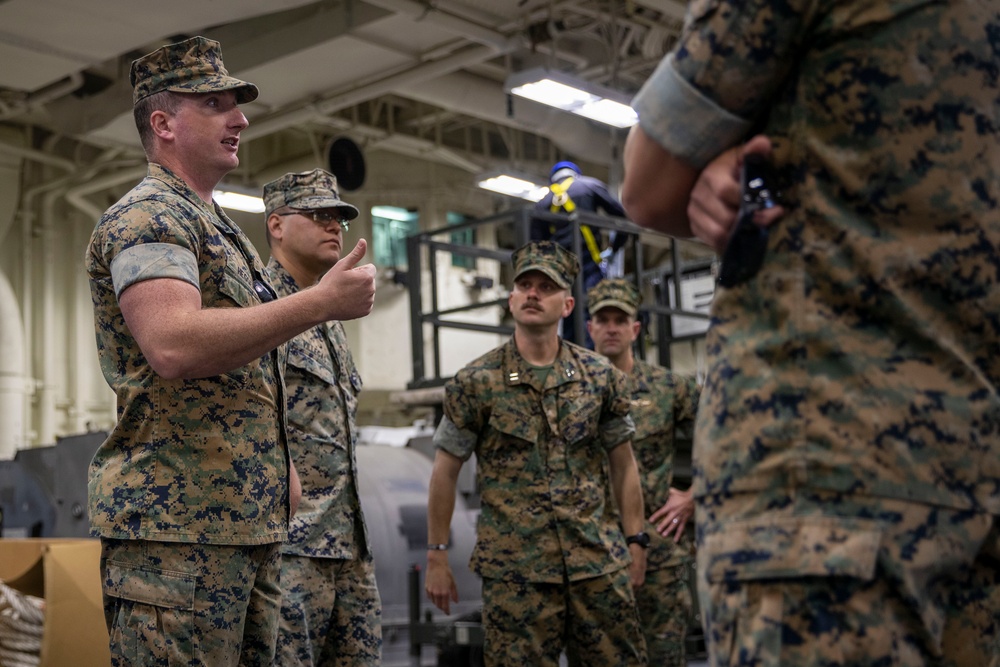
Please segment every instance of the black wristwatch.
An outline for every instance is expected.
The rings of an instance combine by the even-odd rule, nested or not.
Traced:
[[[650,536],[645,532],[640,532],[626,538],[626,545],[636,544],[644,549],[648,549],[650,542]]]

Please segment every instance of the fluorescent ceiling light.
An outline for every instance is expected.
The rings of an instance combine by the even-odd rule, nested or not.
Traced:
[[[221,185],[219,189],[213,191],[213,198],[221,207],[233,210],[237,210],[252,213],[263,213],[265,210],[265,205],[261,197],[257,195],[251,194],[247,191],[239,191],[228,185]]]
[[[526,177],[516,176],[505,173],[495,173],[482,175],[478,180],[478,186],[482,188],[510,196],[537,202],[544,197],[548,190],[547,185],[542,185]]]
[[[620,92],[586,81],[565,73],[548,70],[544,68],[537,68],[514,74],[507,79],[504,87],[507,92],[620,128],[633,126],[638,120],[635,111],[629,106],[627,97]]]
[[[379,205],[372,207],[371,212],[372,216],[397,221],[410,221],[416,218],[417,214],[404,208],[392,206]]]

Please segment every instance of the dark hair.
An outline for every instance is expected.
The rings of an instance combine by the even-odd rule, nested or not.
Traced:
[[[149,122],[151,114],[155,111],[160,110],[174,115],[177,111],[181,101],[179,95],[169,91],[162,91],[148,96],[138,101],[134,106],[133,115],[143,148],[148,155],[153,145],[153,132]]]

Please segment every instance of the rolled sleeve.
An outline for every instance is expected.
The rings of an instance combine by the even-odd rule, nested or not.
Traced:
[[[724,150],[742,140],[751,127],[751,121],[732,114],[701,93],[679,75],[673,65],[674,59],[671,54],[663,60],[632,101],[632,106],[639,116],[639,124],[645,133],[671,153],[699,169]]]
[[[160,278],[170,278],[184,281],[200,289],[199,272],[197,260],[193,252],[186,248],[168,243],[145,243],[127,247],[113,258],[110,267],[116,298],[129,286],[142,281]]]
[[[443,450],[464,461],[468,460],[474,451],[478,439],[476,434],[469,430],[459,428],[445,415],[439,424],[434,435],[433,440],[435,447]]]
[[[600,433],[601,442],[606,452],[610,451],[626,441],[631,440],[636,430],[634,422],[630,414],[622,417],[614,417],[602,423]]]

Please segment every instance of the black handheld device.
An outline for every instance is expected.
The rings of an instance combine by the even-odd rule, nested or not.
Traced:
[[[718,280],[721,286],[732,287],[743,283],[752,278],[760,270],[765,256],[768,240],[768,229],[756,225],[753,221],[754,213],[761,209],[775,207],[777,203],[770,166],[766,158],[757,154],[747,154],[744,159],[741,170],[742,193],[738,219],[723,252]]]

